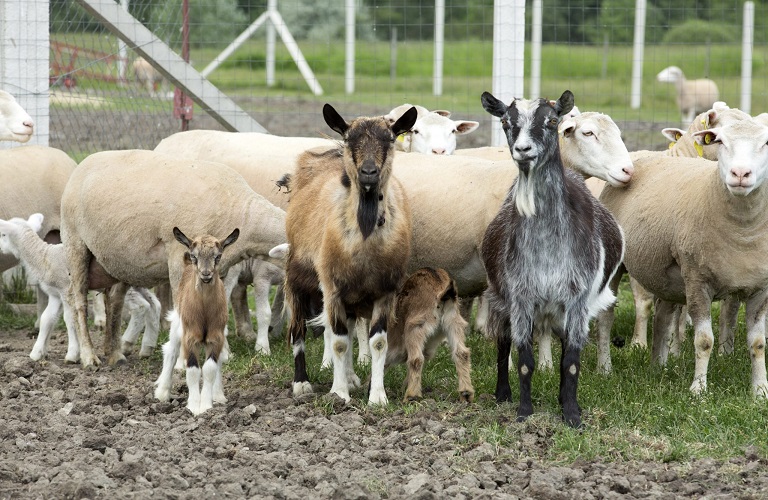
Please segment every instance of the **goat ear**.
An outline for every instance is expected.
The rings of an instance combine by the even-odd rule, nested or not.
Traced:
[[[238,228],[235,228],[232,233],[223,240],[221,244],[222,246],[222,250],[233,243],[238,239],[240,232]]]
[[[569,113],[573,109],[574,105],[574,95],[570,90],[566,90],[556,102],[554,106],[558,116],[563,116]]]
[[[671,141],[676,142],[680,139],[685,132],[682,129],[670,127],[671,128],[664,128],[661,132],[664,137]]]
[[[508,108],[504,103],[499,100],[490,93],[486,91],[481,96],[481,102],[483,107],[487,112],[493,116],[500,118],[504,115]]]
[[[323,116],[327,124],[331,129],[344,136],[349,127],[349,125],[330,104],[326,103],[323,108]]]
[[[178,241],[182,244],[188,248],[190,247],[191,243],[190,241],[178,227],[174,227],[173,229],[173,233],[177,241]]]
[[[416,121],[418,117],[418,112],[416,107],[412,107],[404,113],[391,127],[393,132],[395,136],[399,136],[403,133],[408,132],[412,128]]]

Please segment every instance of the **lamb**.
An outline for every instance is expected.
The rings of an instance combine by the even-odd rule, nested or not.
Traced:
[[[83,368],[93,368],[102,363],[95,354],[86,323],[85,294],[88,288],[106,288],[116,283],[147,287],[170,281],[173,290],[177,289],[182,270],[181,250],[171,230],[174,224],[197,234],[213,234],[219,226],[241,227],[240,237],[221,261],[221,272],[225,273],[232,265],[246,258],[268,258],[269,249],[285,241],[285,213],[254,192],[237,172],[223,164],[175,158],[150,151],[130,150],[95,153],[83,160],[70,178],[62,197],[62,237],[72,278],[72,289]],[[105,351],[109,365],[125,359],[115,336],[114,313],[122,304],[122,286],[115,289],[105,333]],[[181,182],[184,188],[171,189]]]
[[[330,391],[349,403],[349,385],[360,385],[353,369],[347,322],[357,317],[371,319],[369,342],[372,366],[369,404],[387,404],[387,398],[383,380],[387,351],[387,331],[392,323],[396,293],[404,281],[411,247],[411,213],[402,185],[391,175],[395,138],[412,126],[416,119],[416,109],[409,110],[391,126],[381,117],[361,117],[347,123],[331,105],[325,104],[323,113],[326,123],[344,138],[344,148],[308,151],[299,158],[296,171],[282,180],[292,194],[285,222],[289,248],[286,263],[285,295],[291,314],[289,333],[294,350],[295,371],[292,393],[297,396],[313,391],[306,373],[304,346],[307,319],[321,299],[324,311],[314,322],[324,327],[326,343],[333,348],[333,385]]]
[[[161,73],[142,57],[137,57],[132,64],[132,68],[137,82],[145,87],[149,95],[153,97],[157,96],[157,91],[161,88],[165,80]]]
[[[38,235],[44,219],[43,214],[35,213],[27,219],[14,218],[7,221],[0,219],[0,250],[19,259],[33,281],[37,282],[48,298],[47,305],[41,316],[38,338],[30,354],[31,359],[38,361],[47,355],[50,335],[60,316],[63,307],[65,323],[68,334],[68,348],[64,361],[74,363],[79,362],[79,346],[74,326],[71,304],[66,299],[66,293],[70,285],[70,281],[63,244],[47,244]],[[142,345],[141,357],[147,357],[151,355],[157,340],[159,329],[159,307],[155,318],[146,319],[148,315],[143,306],[135,297],[145,295],[148,291],[134,289],[127,297],[126,302],[131,313],[131,322],[123,337],[124,345],[128,343],[132,346],[142,327],[146,327]]]
[[[28,142],[31,138],[34,131],[34,121],[26,111],[21,107],[13,96],[6,91],[0,90],[0,141],[12,141],[22,143]]]
[[[768,245],[768,240],[762,237],[768,227],[766,212],[768,200],[761,189],[768,165],[768,127],[750,118],[694,134],[700,143],[713,142],[719,145],[717,164],[699,159],[640,158],[636,163],[636,177],[627,189],[622,190],[606,187],[601,198],[625,229],[627,236],[626,268],[630,274],[657,297],[657,306],[666,314],[657,314],[654,320],[653,360],[662,364],[666,363],[672,315],[668,314],[675,304],[686,303],[694,325],[696,360],[694,378],[690,388],[695,395],[704,392],[707,386],[707,367],[714,342],[710,313],[711,300],[737,296],[746,298],[747,344],[752,360],[752,392],[756,397],[768,398],[764,355],[765,341],[765,317],[768,304],[768,269],[763,266]]]
[[[203,235],[190,240],[177,226],[172,230],[176,239],[189,250],[184,254],[182,276],[175,294],[175,309],[172,315],[170,339],[163,347],[163,369],[156,383],[155,397],[166,402],[169,397],[174,364],[181,353],[186,360],[186,377],[188,389],[188,399],[187,408],[196,416],[212,408],[214,402],[227,402],[223,392],[221,372],[225,349],[228,314],[227,296],[218,268],[224,250],[239,238],[239,229],[235,229],[225,239],[220,240],[210,235]],[[201,371],[197,357],[201,346],[205,346],[205,361],[202,368],[203,380],[202,392],[200,388]]]
[[[677,93],[677,104],[680,109],[683,128],[687,128],[692,122],[696,114],[701,113],[711,108],[719,97],[719,91],[717,86],[714,81],[707,79],[686,80],[685,76],[680,68],[676,66],[670,66],[657,74],[657,82],[674,83]]]
[[[442,342],[447,340],[457,370],[459,398],[463,401],[472,402],[474,394],[470,373],[471,369],[470,352],[465,343],[465,331],[467,324],[460,314],[458,304],[458,293],[454,280],[443,269],[423,268],[411,274],[397,294],[395,309],[395,320],[387,334],[388,346],[386,360],[386,366],[402,363],[407,363],[406,387],[404,401],[419,399],[422,395],[421,386],[421,374],[425,360],[431,359]]]
[[[531,380],[534,369],[532,344],[534,329],[550,330],[560,337],[562,345],[559,398],[565,422],[572,427],[581,427],[581,410],[576,400],[581,350],[588,340],[590,319],[616,299],[608,284],[621,263],[624,252],[624,237],[616,219],[589,193],[581,176],[565,168],[560,158],[558,139],[559,117],[573,108],[573,94],[566,90],[553,107],[548,100],[515,100],[508,106],[486,91],[481,98],[484,109],[501,120],[514,159],[521,170],[498,214],[487,228],[482,245],[482,256],[488,276],[488,288],[485,295],[489,305],[489,330],[498,342],[496,401],[508,401],[511,397],[508,360],[512,341],[517,346],[521,401],[517,413],[519,421],[532,415]]]

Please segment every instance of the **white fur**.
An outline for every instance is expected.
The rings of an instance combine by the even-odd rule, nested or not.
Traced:
[[[7,92],[0,90],[0,141],[12,141],[21,143],[25,143],[29,141],[34,131],[34,122],[28,113],[21,107],[13,96]]]
[[[705,79],[687,80],[681,69],[676,66],[671,66],[664,69],[657,74],[657,82],[674,83],[677,93],[677,104],[680,109],[682,123],[684,128],[691,124],[696,114],[700,113],[712,107],[719,97],[719,91],[715,82],[709,79]]]

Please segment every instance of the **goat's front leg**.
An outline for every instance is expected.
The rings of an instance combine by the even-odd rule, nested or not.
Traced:
[[[581,409],[578,404],[577,397],[578,380],[580,372],[580,353],[581,349],[570,342],[566,335],[562,340],[562,352],[560,368],[560,388],[559,397],[565,423],[571,427],[576,428],[581,427]]]
[[[395,294],[391,293],[380,298],[374,302],[369,338],[369,344],[371,356],[371,382],[369,394],[369,404],[387,404],[388,402],[384,385],[384,372],[388,347],[387,334],[388,322],[392,316],[394,304]]]
[[[511,401],[511,388],[509,382],[509,371],[512,341],[508,331],[498,332],[496,341],[497,347],[497,382],[495,391],[495,395],[497,403]]]
[[[768,309],[768,293],[764,292],[746,302],[745,312],[747,331],[747,344],[752,363],[752,391],[754,396],[763,399],[768,398],[768,382],[766,378],[765,347],[765,320]]]
[[[214,401],[221,402],[226,402],[226,398],[223,393],[222,381],[220,376],[221,362],[221,354],[224,347],[224,340],[225,338],[223,329],[216,331],[209,331],[206,337],[206,360],[202,368],[203,382],[199,409],[200,413],[204,412],[212,408]]]

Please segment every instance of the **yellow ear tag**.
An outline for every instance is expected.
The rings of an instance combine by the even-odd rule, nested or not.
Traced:
[[[706,134],[704,138],[704,141],[707,145],[711,143],[712,141],[712,134]]]
[[[668,148],[671,149],[675,146],[676,142],[677,141],[673,141],[669,143]]]
[[[405,137],[405,133],[400,135],[399,135],[396,140],[400,142],[404,142]]]
[[[699,157],[702,157],[703,155],[703,146],[697,142],[694,142],[694,146],[697,152]]]
[[[681,139],[682,135],[682,134],[678,132],[675,136],[675,140],[678,141]]]

